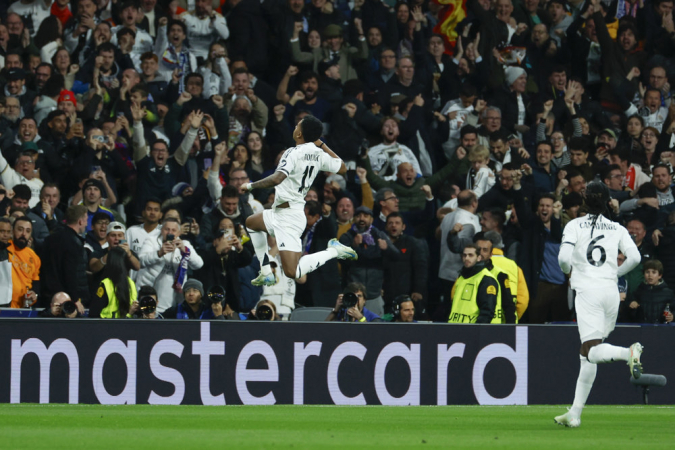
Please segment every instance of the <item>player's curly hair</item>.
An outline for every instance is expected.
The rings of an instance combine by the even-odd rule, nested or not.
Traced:
[[[300,125],[303,138],[305,142],[313,142],[319,139],[323,132],[323,125],[321,121],[315,117],[311,115],[306,115],[302,120]]]
[[[610,195],[609,190],[605,184],[601,182],[595,181],[588,184],[584,193],[585,201],[590,213],[594,215],[607,214],[607,204],[610,199]]]

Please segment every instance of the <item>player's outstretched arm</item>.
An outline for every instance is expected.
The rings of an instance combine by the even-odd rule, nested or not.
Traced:
[[[247,183],[242,185],[241,189],[244,193],[250,191],[254,189],[264,189],[274,187],[281,183],[287,177],[286,174],[280,171],[276,171],[276,172],[269,176],[261,180],[257,181],[253,183]]]
[[[347,170],[345,165],[343,161],[322,141],[320,139],[316,141],[315,140],[314,144],[328,154],[333,158],[340,159],[341,161],[341,165],[340,169],[337,173],[341,175],[345,174]]]

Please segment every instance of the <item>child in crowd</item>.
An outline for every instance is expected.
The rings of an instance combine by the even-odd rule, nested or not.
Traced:
[[[669,323],[673,321],[673,316],[672,311],[675,310],[675,295],[663,280],[663,266],[661,262],[657,260],[648,260],[643,265],[644,282],[640,284],[634,293],[628,307],[629,315],[634,322],[647,323]]]
[[[484,194],[495,184],[496,180],[494,173],[488,166],[490,159],[490,154],[489,149],[481,145],[476,145],[469,152],[468,158],[471,163],[471,168],[467,175],[466,185],[467,189],[473,190],[479,199]]]

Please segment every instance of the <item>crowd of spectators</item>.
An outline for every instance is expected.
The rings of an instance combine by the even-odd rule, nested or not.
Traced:
[[[574,320],[573,294],[556,260],[565,223],[585,214],[584,186],[595,179],[607,185],[613,201],[607,215],[625,225],[641,251],[642,263],[619,282],[622,295],[620,322],[671,323],[675,281],[675,108],[670,81],[675,81],[675,29],[672,0],[469,0],[452,2],[371,0],[11,0],[0,5],[0,306],[44,308],[42,316],[130,317],[223,319],[287,317],[298,306],[333,307],[327,320],[375,321],[383,319],[448,321],[457,289],[484,267],[509,274],[484,285],[501,293],[504,322],[539,323]],[[240,194],[240,186],[272,174],[284,150],[294,145],[292,130],[309,113],[323,122],[325,141],[347,164],[347,175],[320,174],[306,198],[307,225],[301,241],[305,253],[321,252],[332,237],[358,251],[358,261],[331,262],[298,281],[285,278],[273,238],[268,242],[279,284],[263,289],[250,285],[260,269],[244,225],[247,217],[273,205],[274,190]],[[462,21],[448,28],[447,8],[460,8]],[[479,321],[494,322],[502,313],[493,309],[481,309]]]

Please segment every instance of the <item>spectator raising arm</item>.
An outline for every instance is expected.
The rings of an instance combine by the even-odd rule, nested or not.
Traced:
[[[149,149],[146,143],[144,132],[143,119],[146,113],[146,109],[136,104],[132,104],[131,109],[133,121],[133,135],[132,139],[133,147],[133,159],[135,163],[137,163],[144,158],[149,155]]]
[[[291,97],[287,93],[289,82],[292,77],[298,74],[299,70],[296,66],[291,65],[287,70],[278,86],[277,91],[276,97],[278,101],[285,105],[289,103]]]
[[[220,182],[220,168],[221,164],[228,164],[229,160],[227,156],[227,143],[224,141],[216,145],[214,149],[215,155],[211,166],[209,169],[208,179],[207,181],[209,193],[214,202],[218,202],[221,198],[222,186]]]
[[[199,110],[195,111],[192,111],[188,117],[188,121],[190,126],[185,135],[179,147],[174,154],[175,161],[182,166],[187,162],[189,155],[191,149],[197,136],[198,131],[202,124],[202,120],[204,119],[204,113]]]

